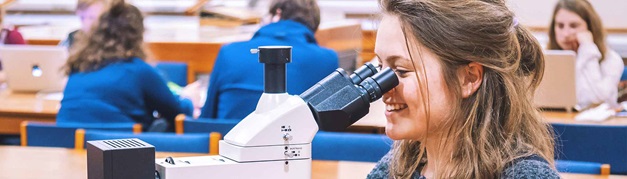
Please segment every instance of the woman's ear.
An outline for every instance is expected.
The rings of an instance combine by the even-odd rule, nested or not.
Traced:
[[[467,65],[460,68],[458,72],[459,74],[460,84],[461,86],[462,98],[467,98],[476,92],[477,90],[480,86],[483,80],[483,66],[480,64],[476,62],[472,62]]]

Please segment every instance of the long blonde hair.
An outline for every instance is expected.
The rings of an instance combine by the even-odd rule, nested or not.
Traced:
[[[573,12],[582,18],[587,24],[587,29],[591,32],[593,36],[593,40],[596,45],[601,53],[601,61],[605,58],[607,50],[606,39],[606,33],[604,28],[600,17],[589,2],[586,0],[559,0],[554,9],[552,18],[551,23],[549,27],[549,36],[548,49],[562,50],[562,49],[557,42],[556,38],[555,29],[555,19],[556,15],[559,10],[564,9]]]
[[[379,0],[384,13],[399,17],[405,36],[412,62],[419,56],[417,48],[425,48],[436,54],[442,67],[443,78],[450,91],[444,91],[452,97],[452,111],[442,128],[447,141],[442,144],[454,149],[453,153],[444,156],[449,157],[443,161],[432,161],[440,163],[434,172],[435,178],[499,178],[505,167],[515,159],[536,154],[545,159],[552,165],[554,145],[551,132],[548,125],[543,120],[539,111],[532,103],[533,93],[540,81],[543,74],[544,61],[541,48],[536,39],[518,23],[514,15],[501,0],[471,0],[459,1],[437,0]],[[396,142],[393,147],[394,157],[390,167],[390,174],[396,178],[410,178],[415,171],[420,171],[425,162],[430,162],[425,156],[426,150],[419,140],[402,140]],[[484,70],[481,85],[474,94],[467,98],[462,98],[457,69],[472,62],[476,62],[482,65]],[[427,84],[426,79],[417,78],[420,84]],[[418,89],[418,94],[427,94],[430,92]],[[426,101],[425,112],[430,111]]]
[[[77,46],[71,49],[71,54],[64,68],[66,73],[95,71],[111,63],[128,60],[132,57],[136,57],[143,60],[147,57],[143,45],[143,35],[144,31],[143,16],[139,10],[134,6],[126,3],[122,0],[117,0],[111,3],[111,7],[101,15],[93,30],[87,33],[85,38],[78,39]]]

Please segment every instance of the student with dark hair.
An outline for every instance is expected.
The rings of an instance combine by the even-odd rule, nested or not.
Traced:
[[[614,51],[609,48],[606,41],[606,35],[600,18],[588,0],[559,0],[556,5],[553,13],[553,17],[550,24],[548,49],[565,50],[571,50],[577,52],[576,69],[576,91],[578,104],[577,109],[583,109],[606,103],[613,107],[618,107],[617,101],[618,95],[618,85],[625,66],[620,56]]]
[[[250,49],[255,49],[260,46],[277,45],[292,46],[292,62],[287,65],[287,93],[296,95],[300,94],[333,71],[338,67],[338,56],[334,51],[318,46],[314,34],[317,30],[320,23],[320,12],[316,0],[275,0],[271,3],[269,12],[272,18],[272,23],[264,26],[256,32],[250,41],[229,44],[222,47],[217,57],[210,79],[207,97],[200,117],[207,118],[227,118],[242,119],[247,115],[255,110],[256,105],[263,91],[263,64],[259,63],[257,54],[249,54]]]
[[[554,167],[554,145],[549,125],[543,120],[539,110],[532,104],[533,94],[543,74],[544,62],[542,51],[536,39],[519,23],[514,14],[501,0],[469,0],[461,1],[439,0],[381,0],[383,17],[378,29],[375,50],[384,67],[389,67],[395,71],[400,83],[381,98],[386,105],[386,135],[395,140],[392,150],[380,160],[367,178],[538,178],[560,178]]]
[[[92,123],[115,123],[130,122],[141,123],[146,129],[150,129],[154,120],[153,112],[157,111],[169,124],[169,130],[173,129],[174,119],[176,115],[183,112],[178,100],[168,89],[165,82],[155,69],[145,63],[146,53],[143,47],[143,35],[144,31],[143,16],[137,8],[122,1],[116,1],[98,18],[98,23],[94,25],[92,31],[84,38],[78,39],[65,66],[66,71],[69,77],[61,104],[61,108],[57,116],[57,123],[71,124]]]

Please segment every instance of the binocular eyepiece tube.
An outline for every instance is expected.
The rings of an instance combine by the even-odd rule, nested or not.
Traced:
[[[342,131],[365,115],[369,112],[370,103],[379,99],[384,94],[398,85],[398,79],[392,70],[388,68],[384,69],[379,72],[372,64],[366,63],[365,65],[356,70],[350,77],[343,69],[339,68],[334,72],[300,95],[308,104],[317,121],[318,125],[321,130],[332,131]]]

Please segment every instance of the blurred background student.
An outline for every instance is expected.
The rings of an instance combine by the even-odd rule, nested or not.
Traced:
[[[25,44],[25,41],[20,33],[14,28],[7,26],[3,25],[3,21],[5,14],[5,10],[7,5],[13,0],[9,0],[2,3],[0,3],[0,45],[9,44]],[[5,82],[5,77],[3,72],[2,71],[2,64],[0,61],[0,85]]]
[[[320,11],[316,0],[274,0],[270,5],[269,11],[272,23],[266,25],[258,30],[250,41],[229,44],[222,47],[217,57],[210,79],[206,100],[200,118],[218,118],[241,119],[255,110],[258,101],[263,91],[263,64],[258,62],[258,55],[249,53],[250,49],[255,49],[260,46],[273,45],[283,45],[292,46],[292,62],[287,65],[287,93],[298,95],[335,70],[338,66],[338,56],[334,51],[318,46],[314,34],[318,29],[320,22]]]
[[[550,26],[548,49],[567,50],[571,50],[577,52],[576,67],[576,75],[578,110],[589,108],[604,103],[608,104],[612,107],[617,107],[617,92],[618,84],[624,69],[624,65],[620,56],[614,51],[609,48],[606,42],[606,35],[600,18],[590,3],[586,0],[559,0],[555,7],[552,20]]]
[[[95,24],[91,32],[87,33],[85,38],[77,39],[76,45],[71,51],[71,55],[65,67],[67,73],[69,77],[64,93],[64,97],[61,103],[61,108],[57,116],[57,123],[71,124],[92,123],[118,123],[133,122],[143,124],[144,128],[153,131],[166,129],[156,129],[153,125],[154,117],[152,112],[156,111],[170,124],[168,130],[172,130],[174,117],[178,114],[183,112],[176,97],[169,91],[163,78],[158,74],[154,68],[145,63],[146,53],[143,47],[143,36],[144,30],[142,13],[135,7],[122,1],[116,1],[111,3],[111,8],[103,13]]]
[[[76,7],[76,14],[80,19],[81,24],[81,28],[77,30],[70,33],[65,40],[61,41],[59,45],[67,47],[68,49],[72,47],[77,38],[83,37],[86,33],[90,31],[94,24],[98,19],[102,12],[106,10],[110,2],[109,0],[79,0]]]

